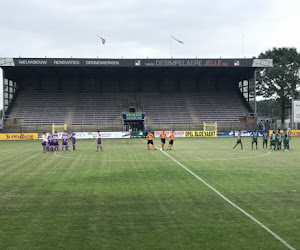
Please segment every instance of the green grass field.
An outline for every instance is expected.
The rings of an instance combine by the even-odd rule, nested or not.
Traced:
[[[262,143],[259,139],[259,150],[251,150],[250,138],[243,138],[245,151],[241,151],[239,146],[233,151],[236,138],[185,138],[176,140],[172,151],[165,151],[168,155],[159,150],[147,151],[145,142],[141,139],[117,139],[103,140],[104,152],[96,152],[96,142],[92,140],[77,140],[77,148],[75,152],[52,154],[42,154],[41,141],[19,142],[0,142],[0,249],[288,249],[284,244],[236,208],[232,206],[177,163],[176,160],[217,190],[238,206],[253,216],[293,247],[300,249],[300,138],[292,138],[290,152],[270,152],[262,149]],[[155,138],[155,143],[159,148],[159,140]]]

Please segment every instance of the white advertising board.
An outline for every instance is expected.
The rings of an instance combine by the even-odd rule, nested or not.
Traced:
[[[296,123],[300,123],[300,100],[293,100],[293,121]]]

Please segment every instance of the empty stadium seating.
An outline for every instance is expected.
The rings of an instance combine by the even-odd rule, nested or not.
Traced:
[[[56,124],[64,124],[67,112],[67,108],[69,104],[69,100],[70,96],[66,94],[60,94],[54,93],[50,94],[30,93],[24,93],[19,96],[19,103],[15,118],[23,119],[23,124],[43,124],[43,125],[55,123]]]
[[[114,123],[116,118],[121,115],[121,101],[118,94],[92,94],[76,94],[74,100],[74,110],[73,115],[72,124],[76,125],[79,124],[110,124]]]
[[[235,123],[239,122],[239,117],[247,115],[242,110],[243,105],[237,93],[233,92],[218,92],[205,92],[191,93],[190,96],[192,104],[199,118],[200,122],[208,122],[229,123]]]
[[[192,119],[188,105],[182,93],[147,93],[141,94],[141,101],[143,112],[145,112],[146,116],[151,118],[152,123],[157,124],[188,124],[193,123],[193,119]]]
[[[23,92],[18,96],[16,113],[15,118],[22,119],[22,125],[28,125],[39,124],[37,125],[62,124],[67,123],[71,125],[101,125],[112,126],[121,117],[122,111],[132,98],[128,93],[64,93],[31,93]],[[179,124],[194,124],[206,122],[218,122],[219,124],[234,123],[240,123],[240,118],[246,116],[247,112],[240,98],[236,92],[209,91],[211,92],[144,92],[135,94],[135,104],[140,112],[144,112],[149,120],[153,124]]]

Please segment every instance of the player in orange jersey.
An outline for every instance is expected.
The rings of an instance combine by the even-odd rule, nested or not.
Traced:
[[[164,150],[165,141],[166,135],[164,132],[164,130],[160,136],[161,140],[162,150]]]
[[[173,145],[174,139],[174,131],[172,131],[171,133],[170,131],[169,139],[169,143],[167,150],[169,149],[170,150],[171,150]]]
[[[152,144],[153,149],[156,150],[153,142],[153,137],[154,137],[152,133],[150,132],[148,132],[147,137],[148,138],[147,145],[149,151],[150,149],[149,144]]]

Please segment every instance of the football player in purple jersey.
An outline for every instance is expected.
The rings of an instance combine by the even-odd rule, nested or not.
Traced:
[[[54,150],[55,152],[59,151],[59,147],[58,136],[58,134],[56,130],[55,132],[52,137],[53,137],[53,144]]]
[[[69,133],[68,135],[67,131],[64,131],[64,132],[62,136],[62,154],[65,147],[65,151],[68,152],[68,145]]]
[[[54,148],[53,139],[53,134],[51,133],[49,133],[48,138],[48,143],[49,151],[52,152],[53,152],[53,148],[54,150],[53,146]]]

